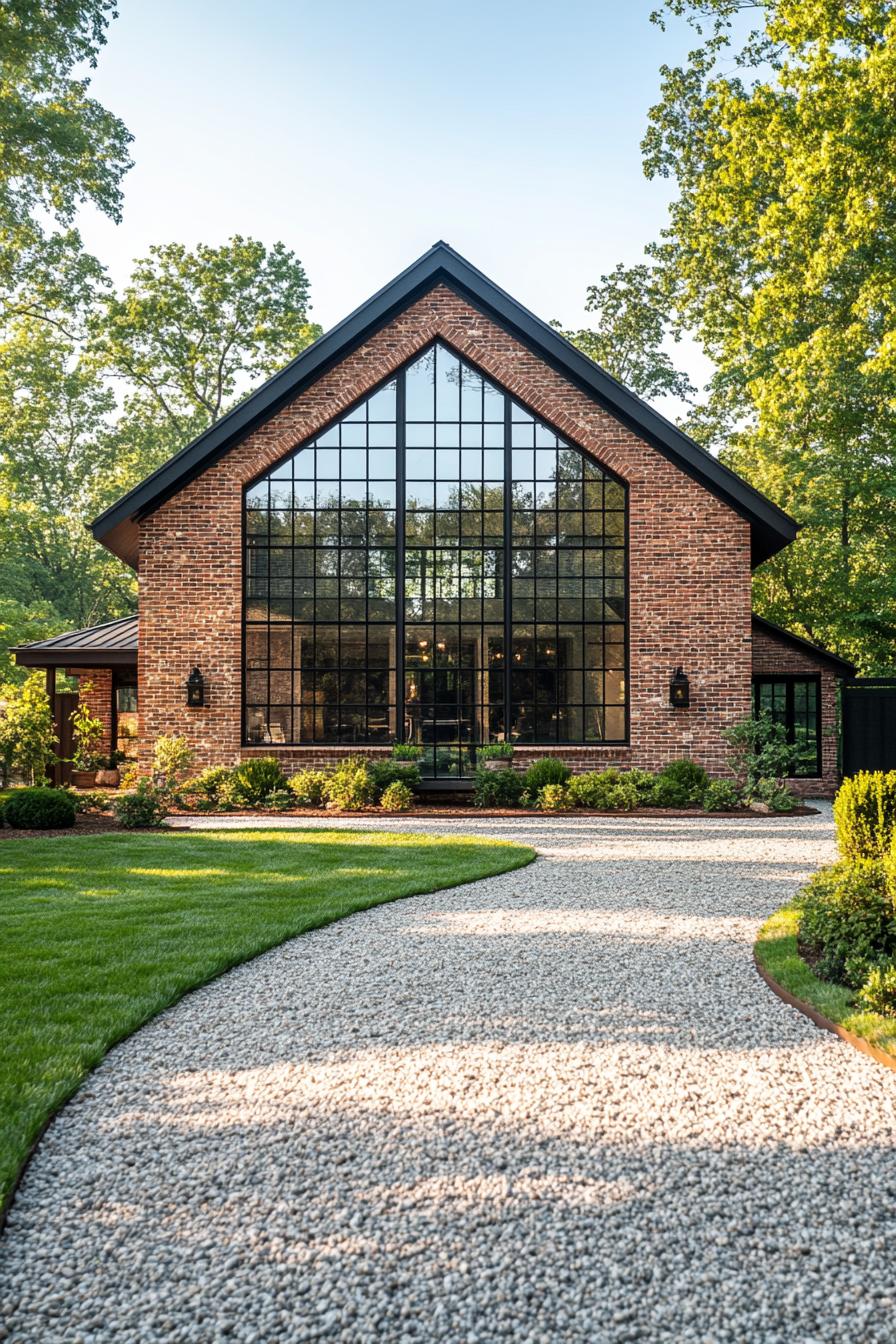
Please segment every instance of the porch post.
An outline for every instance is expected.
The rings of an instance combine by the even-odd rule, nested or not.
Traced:
[[[59,740],[59,726],[57,721],[56,688],[56,667],[45,667],[46,691],[49,701],[57,738],[57,758],[46,767],[46,774],[51,783],[57,785],[61,784],[61,765],[58,758]]]

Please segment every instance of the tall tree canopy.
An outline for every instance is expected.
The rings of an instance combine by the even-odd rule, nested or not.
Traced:
[[[890,0],[773,0],[758,6],[735,0],[668,0],[655,19],[686,16],[700,39],[683,66],[662,68],[661,99],[651,111],[643,150],[646,175],[669,178],[678,189],[663,235],[648,247],[652,284],[662,287],[672,327],[693,333],[716,365],[706,402],[686,425],[805,526],[798,541],[756,573],[757,609],[854,659],[866,673],[896,666],[896,177],[896,10]],[[743,29],[750,11],[757,17],[753,29]]]
[[[672,333],[668,297],[664,290],[662,270],[642,263],[628,269],[620,265],[587,289],[585,309],[598,317],[593,327],[562,333],[580,349],[625,385],[646,398],[668,396],[688,400],[695,391],[685,374],[677,370],[664,345]]]
[[[35,212],[41,208],[63,223],[71,222],[77,205],[87,200],[112,218],[119,219],[122,200],[120,180],[130,164],[127,147],[132,138],[120,120],[88,96],[88,79],[73,73],[76,66],[94,66],[110,19],[117,14],[112,0],[6,0],[0,11],[0,159],[0,210],[5,228],[33,223]]]
[[[0,619],[8,628],[8,640],[40,637],[32,631],[37,620],[46,622],[44,633],[69,623],[82,626],[129,609],[136,593],[133,578],[121,564],[95,544],[84,523],[110,501],[120,480],[109,423],[115,397],[97,374],[80,362],[68,339],[44,321],[31,319],[20,322],[0,346],[0,592],[3,598]]]
[[[121,180],[130,166],[128,150],[131,136],[121,121],[89,95],[89,80],[83,72],[94,66],[115,10],[112,0],[6,0],[0,8],[0,302],[0,321],[8,305],[55,310],[66,305],[67,287],[97,278],[98,267],[81,256],[80,238],[70,227],[78,207],[87,202],[117,221],[120,217],[122,202]],[[64,230],[47,238],[45,220],[53,221]]]
[[[73,285],[68,312],[60,306],[52,320],[28,306],[7,316],[0,358],[0,648],[62,628],[98,622],[134,610],[135,582],[131,571],[93,542],[84,524],[227,410],[258,382],[300,352],[320,331],[309,319],[309,284],[301,262],[279,242],[268,249],[254,239],[234,238],[218,248],[201,246],[191,251],[175,243],[151,249],[120,294],[87,289],[87,299]],[[0,682],[14,670],[0,666]]]
[[[213,423],[240,396],[291,359],[320,334],[320,328],[309,322],[309,282],[299,259],[279,241],[269,249],[257,240],[235,236],[218,248],[200,244],[193,252],[178,243],[152,247],[149,256],[136,262],[132,278],[120,296],[113,294],[97,305],[91,323],[93,357],[100,366],[123,381],[128,389],[128,417],[145,416],[184,438]]]

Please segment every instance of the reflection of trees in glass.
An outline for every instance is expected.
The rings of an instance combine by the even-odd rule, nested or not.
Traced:
[[[248,493],[250,549],[266,548],[270,556],[269,620],[285,620],[292,600],[293,619],[310,621],[308,640],[312,649],[330,626],[339,632],[324,665],[309,654],[302,690],[328,706],[324,717],[301,717],[302,740],[375,740],[384,730],[384,696],[391,731],[426,746],[435,770],[447,751],[455,773],[473,742],[506,737],[537,741],[587,741],[624,739],[624,492],[601,468],[439,345],[412,364],[402,376],[408,417],[402,435],[394,422],[375,425],[367,402]],[[354,635],[389,629],[385,671],[361,676]],[[280,589],[273,558],[276,552],[295,557],[291,588]],[[264,565],[257,567],[259,586],[247,619],[263,619]],[[403,509],[404,546],[396,550],[396,512]],[[509,645],[520,676],[511,684],[505,650]],[[402,476],[394,443],[407,439]],[[514,546],[508,557],[506,523],[509,510]],[[400,577],[405,592],[402,607],[394,603]],[[400,647],[404,662],[404,678],[394,660]],[[360,480],[365,470],[392,474]],[[251,555],[246,576],[257,573]]]

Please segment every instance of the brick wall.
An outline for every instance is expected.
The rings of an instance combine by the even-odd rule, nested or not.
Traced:
[[[821,736],[822,775],[820,779],[793,779],[788,782],[793,791],[803,797],[831,797],[836,791],[839,781],[837,760],[838,750],[837,677],[828,664],[774,637],[765,631],[755,630],[753,636],[753,673],[758,676],[820,676]]]
[[[203,763],[231,763],[254,753],[241,748],[241,547],[243,486],[315,433],[438,336],[623,479],[629,486],[630,565],[629,682],[631,733],[629,747],[562,748],[559,753],[586,769],[616,762],[654,768],[684,754],[699,760],[713,773],[727,774],[720,729],[749,713],[751,662],[750,597],[750,536],[748,523],[463,299],[441,284],[417,301],[141,523],[140,612],[141,760],[146,764],[155,738],[162,733],[186,733]],[[680,663],[691,680],[691,708],[675,711],[668,704],[669,678]],[[195,663],[207,679],[207,705],[198,711],[185,708],[184,681]],[[337,749],[276,749],[285,762],[332,760]]]
[[[78,678],[79,686],[79,702],[88,705],[91,714],[103,723],[104,730],[99,752],[105,755],[110,755],[113,748],[112,737],[112,696],[113,674],[112,669],[94,668],[86,669],[70,668],[66,669],[67,675]]]

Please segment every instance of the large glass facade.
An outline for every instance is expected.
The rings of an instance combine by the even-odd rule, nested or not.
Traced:
[[[362,745],[404,740],[423,746],[425,772],[448,777],[469,773],[478,744],[504,740],[535,744],[621,742],[626,738],[625,637],[625,497],[622,485],[442,344],[436,344],[350,413],[246,491],[245,738],[248,743]]]

